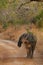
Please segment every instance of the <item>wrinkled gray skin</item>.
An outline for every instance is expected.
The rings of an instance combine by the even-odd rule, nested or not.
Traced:
[[[30,47],[27,46],[26,50],[27,48],[27,58],[33,58],[33,55],[35,48],[37,40],[36,36],[33,35],[33,33],[28,33],[30,34],[25,33],[21,35],[18,42],[18,47],[22,47],[21,46],[23,42],[22,39],[26,39],[28,42],[29,45],[30,43]],[[26,43],[27,44],[26,40],[24,43]]]

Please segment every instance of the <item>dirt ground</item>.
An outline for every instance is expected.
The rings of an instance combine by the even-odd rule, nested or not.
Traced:
[[[43,29],[41,30],[33,28],[29,31],[32,31],[37,37],[37,43],[36,48],[34,52],[34,56],[33,59],[30,59],[26,58],[26,54],[27,56],[25,46],[23,44],[21,48],[18,48],[17,43],[18,40],[20,35],[23,33],[27,32],[25,26],[22,27],[18,29],[20,30],[16,29],[16,30],[13,28],[8,29],[5,31],[0,33],[0,65],[43,65]],[[9,33],[10,33],[10,34],[9,35]],[[4,40],[3,41],[3,39],[4,39]],[[7,39],[7,40],[6,41],[6,39]],[[8,39],[9,39],[9,40],[8,41]],[[15,42],[14,43],[14,41],[15,41]]]

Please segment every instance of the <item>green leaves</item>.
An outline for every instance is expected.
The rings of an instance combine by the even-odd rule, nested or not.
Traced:
[[[0,0],[0,8],[5,7],[6,7],[7,3],[8,5],[8,0]]]
[[[35,17],[36,21],[36,25],[40,28],[41,27],[43,27],[43,10],[39,13],[40,14]]]

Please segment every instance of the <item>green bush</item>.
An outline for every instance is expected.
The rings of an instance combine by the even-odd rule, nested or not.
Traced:
[[[2,25],[3,29],[4,29],[7,30],[5,29],[9,26],[8,25],[5,21]]]
[[[35,17],[36,21],[36,26],[40,28],[43,27],[43,10],[39,13],[40,14]]]
[[[8,0],[0,0],[0,7],[3,8],[1,7],[6,7],[6,6],[8,2]]]

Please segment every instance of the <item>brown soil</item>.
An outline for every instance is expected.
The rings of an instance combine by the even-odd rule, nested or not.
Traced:
[[[29,27],[27,26],[20,26],[22,27],[18,27],[15,29],[14,27],[10,27],[6,30],[0,33],[0,65],[43,65],[43,29],[41,30],[38,29],[34,27],[29,31],[32,31],[37,37],[37,43],[36,48],[34,53],[34,57],[35,58],[31,59],[26,58],[26,54],[27,56],[25,46],[23,44],[21,48],[18,48],[17,44],[18,43],[13,41],[18,41],[20,35],[28,31],[25,30]],[[7,39],[8,40],[3,40],[3,39]],[[11,42],[11,40],[12,40],[12,41]]]

